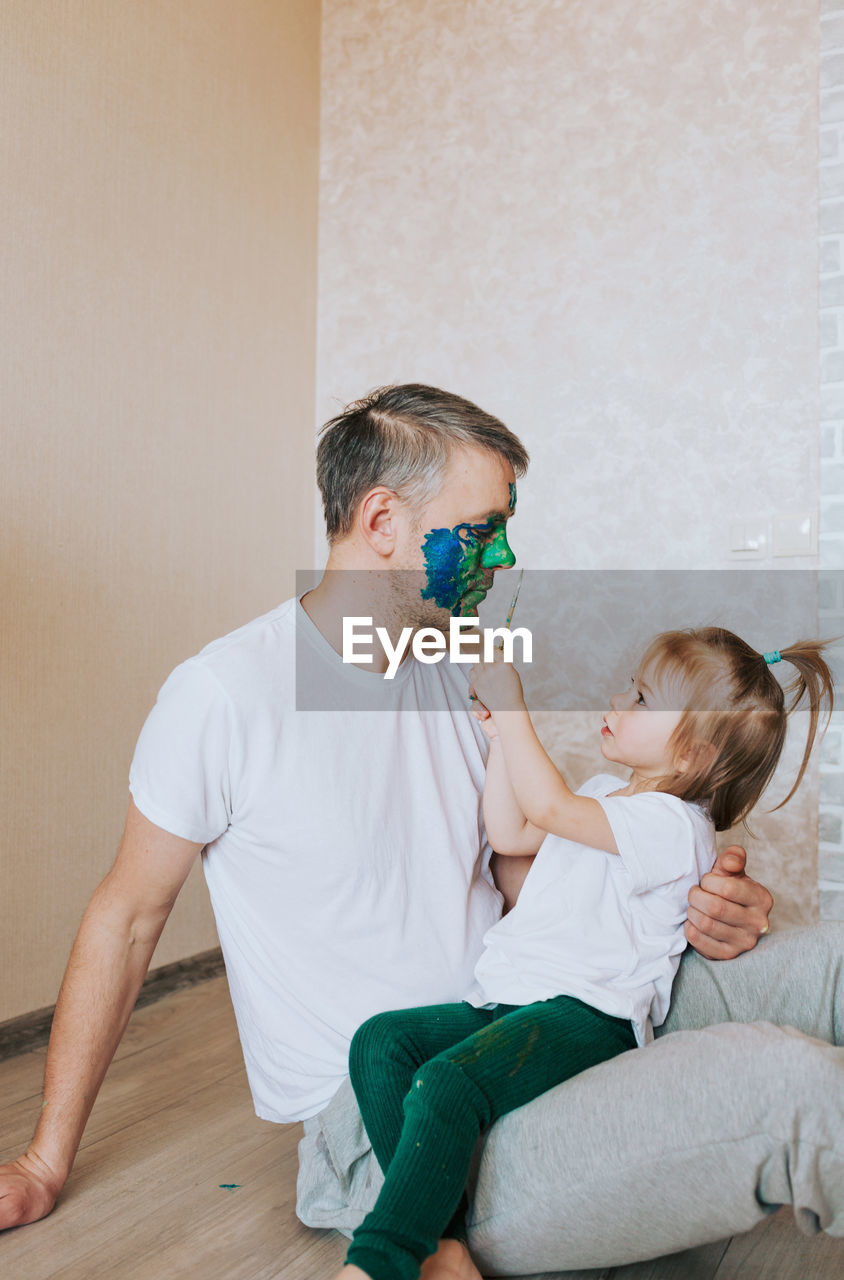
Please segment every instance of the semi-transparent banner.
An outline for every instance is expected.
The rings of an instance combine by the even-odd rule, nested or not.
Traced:
[[[844,572],[749,570],[560,571],[498,571],[476,613],[451,619],[426,594],[425,573],[333,571],[329,578],[310,570],[297,574],[297,596],[305,598],[296,622],[296,709],[315,711],[389,710],[450,711],[468,709],[468,673],[488,645],[513,655],[529,710],[604,710],[611,695],[628,687],[643,653],[655,635],[676,629],[718,627],[733,631],[761,654],[776,652],[799,640],[838,637],[844,629],[840,617],[819,616],[819,589],[843,599]],[[844,673],[844,644],[840,640],[829,655],[831,665]],[[777,678],[787,683],[793,670],[786,661],[775,665]],[[322,593],[307,594],[323,580]]]

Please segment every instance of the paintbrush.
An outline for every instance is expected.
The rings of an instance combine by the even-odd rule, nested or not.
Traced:
[[[518,599],[521,586],[524,574],[524,569],[521,569],[519,573],[518,578],[511,602],[509,610],[504,624],[506,628],[510,627],[512,619]]]
[[[506,628],[510,627],[519,596],[524,574],[524,569],[520,569],[515,589],[511,600],[509,609],[504,624]],[[499,651],[503,650],[504,644],[502,636],[495,641],[495,646]],[[470,692],[469,697],[470,701],[478,701],[477,696],[474,692]]]
[[[504,624],[505,628],[509,629],[514,613],[522,583],[524,572],[522,568],[519,573],[517,581],[508,612]],[[495,642],[495,648],[503,652],[504,644],[503,638],[499,636]]]

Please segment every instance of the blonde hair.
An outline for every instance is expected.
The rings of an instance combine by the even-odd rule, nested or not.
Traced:
[[[785,742],[787,717],[806,697],[809,713],[809,731],[797,779],[777,809],[790,800],[802,780],[816,736],[821,706],[827,704],[826,728],[833,703],[833,676],[822,654],[824,641],[800,641],[778,652],[797,669],[794,679],[783,689],[763,656],[734,634],[719,627],[666,632],[651,641],[639,668],[681,683],[684,700],[681,718],[668,744],[678,766],[674,773],[660,780],[657,789],[706,806],[719,832],[745,819],[766,788],[777,766]]]

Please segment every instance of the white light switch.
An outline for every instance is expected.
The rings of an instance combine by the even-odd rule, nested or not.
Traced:
[[[767,548],[768,536],[767,523],[759,518],[736,520],[731,522],[729,530],[730,544],[730,554],[738,559],[754,559],[764,557]]]
[[[745,549],[745,529],[744,522],[739,521],[731,523],[730,528],[730,550],[734,552],[739,552]]]
[[[817,520],[814,512],[803,512],[799,513],[781,513],[774,516],[772,530],[772,553],[773,557],[812,556],[817,553]]]

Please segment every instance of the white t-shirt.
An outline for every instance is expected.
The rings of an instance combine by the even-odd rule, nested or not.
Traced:
[[[608,818],[619,851],[616,855],[548,834],[526,878],[514,909],[488,931],[468,1000],[477,1006],[493,1003],[523,1005],[566,993],[604,1012],[633,1022],[638,1044],[645,1043],[667,1015],[673,979],[686,941],[683,932],[689,889],[712,867],[716,855],[713,824],[702,808],[657,791],[622,797],[609,794],[623,785],[617,777],[597,775],[577,792],[598,799]]]
[[[255,1108],[260,1117],[282,1122],[309,1117],[325,1107],[348,1070],[348,1041],[364,1019],[381,1010],[463,999],[486,931],[501,914],[501,898],[493,884],[481,810],[487,740],[468,710],[466,666],[403,662],[393,681],[343,662],[294,599],[206,648],[176,669],[165,684],[138,740],[129,782],[136,806],[151,822],[176,835],[205,845],[203,864],[216,919]],[[297,711],[294,666],[298,631],[300,667],[307,664],[334,711]],[[361,696],[383,710],[343,710]]]

